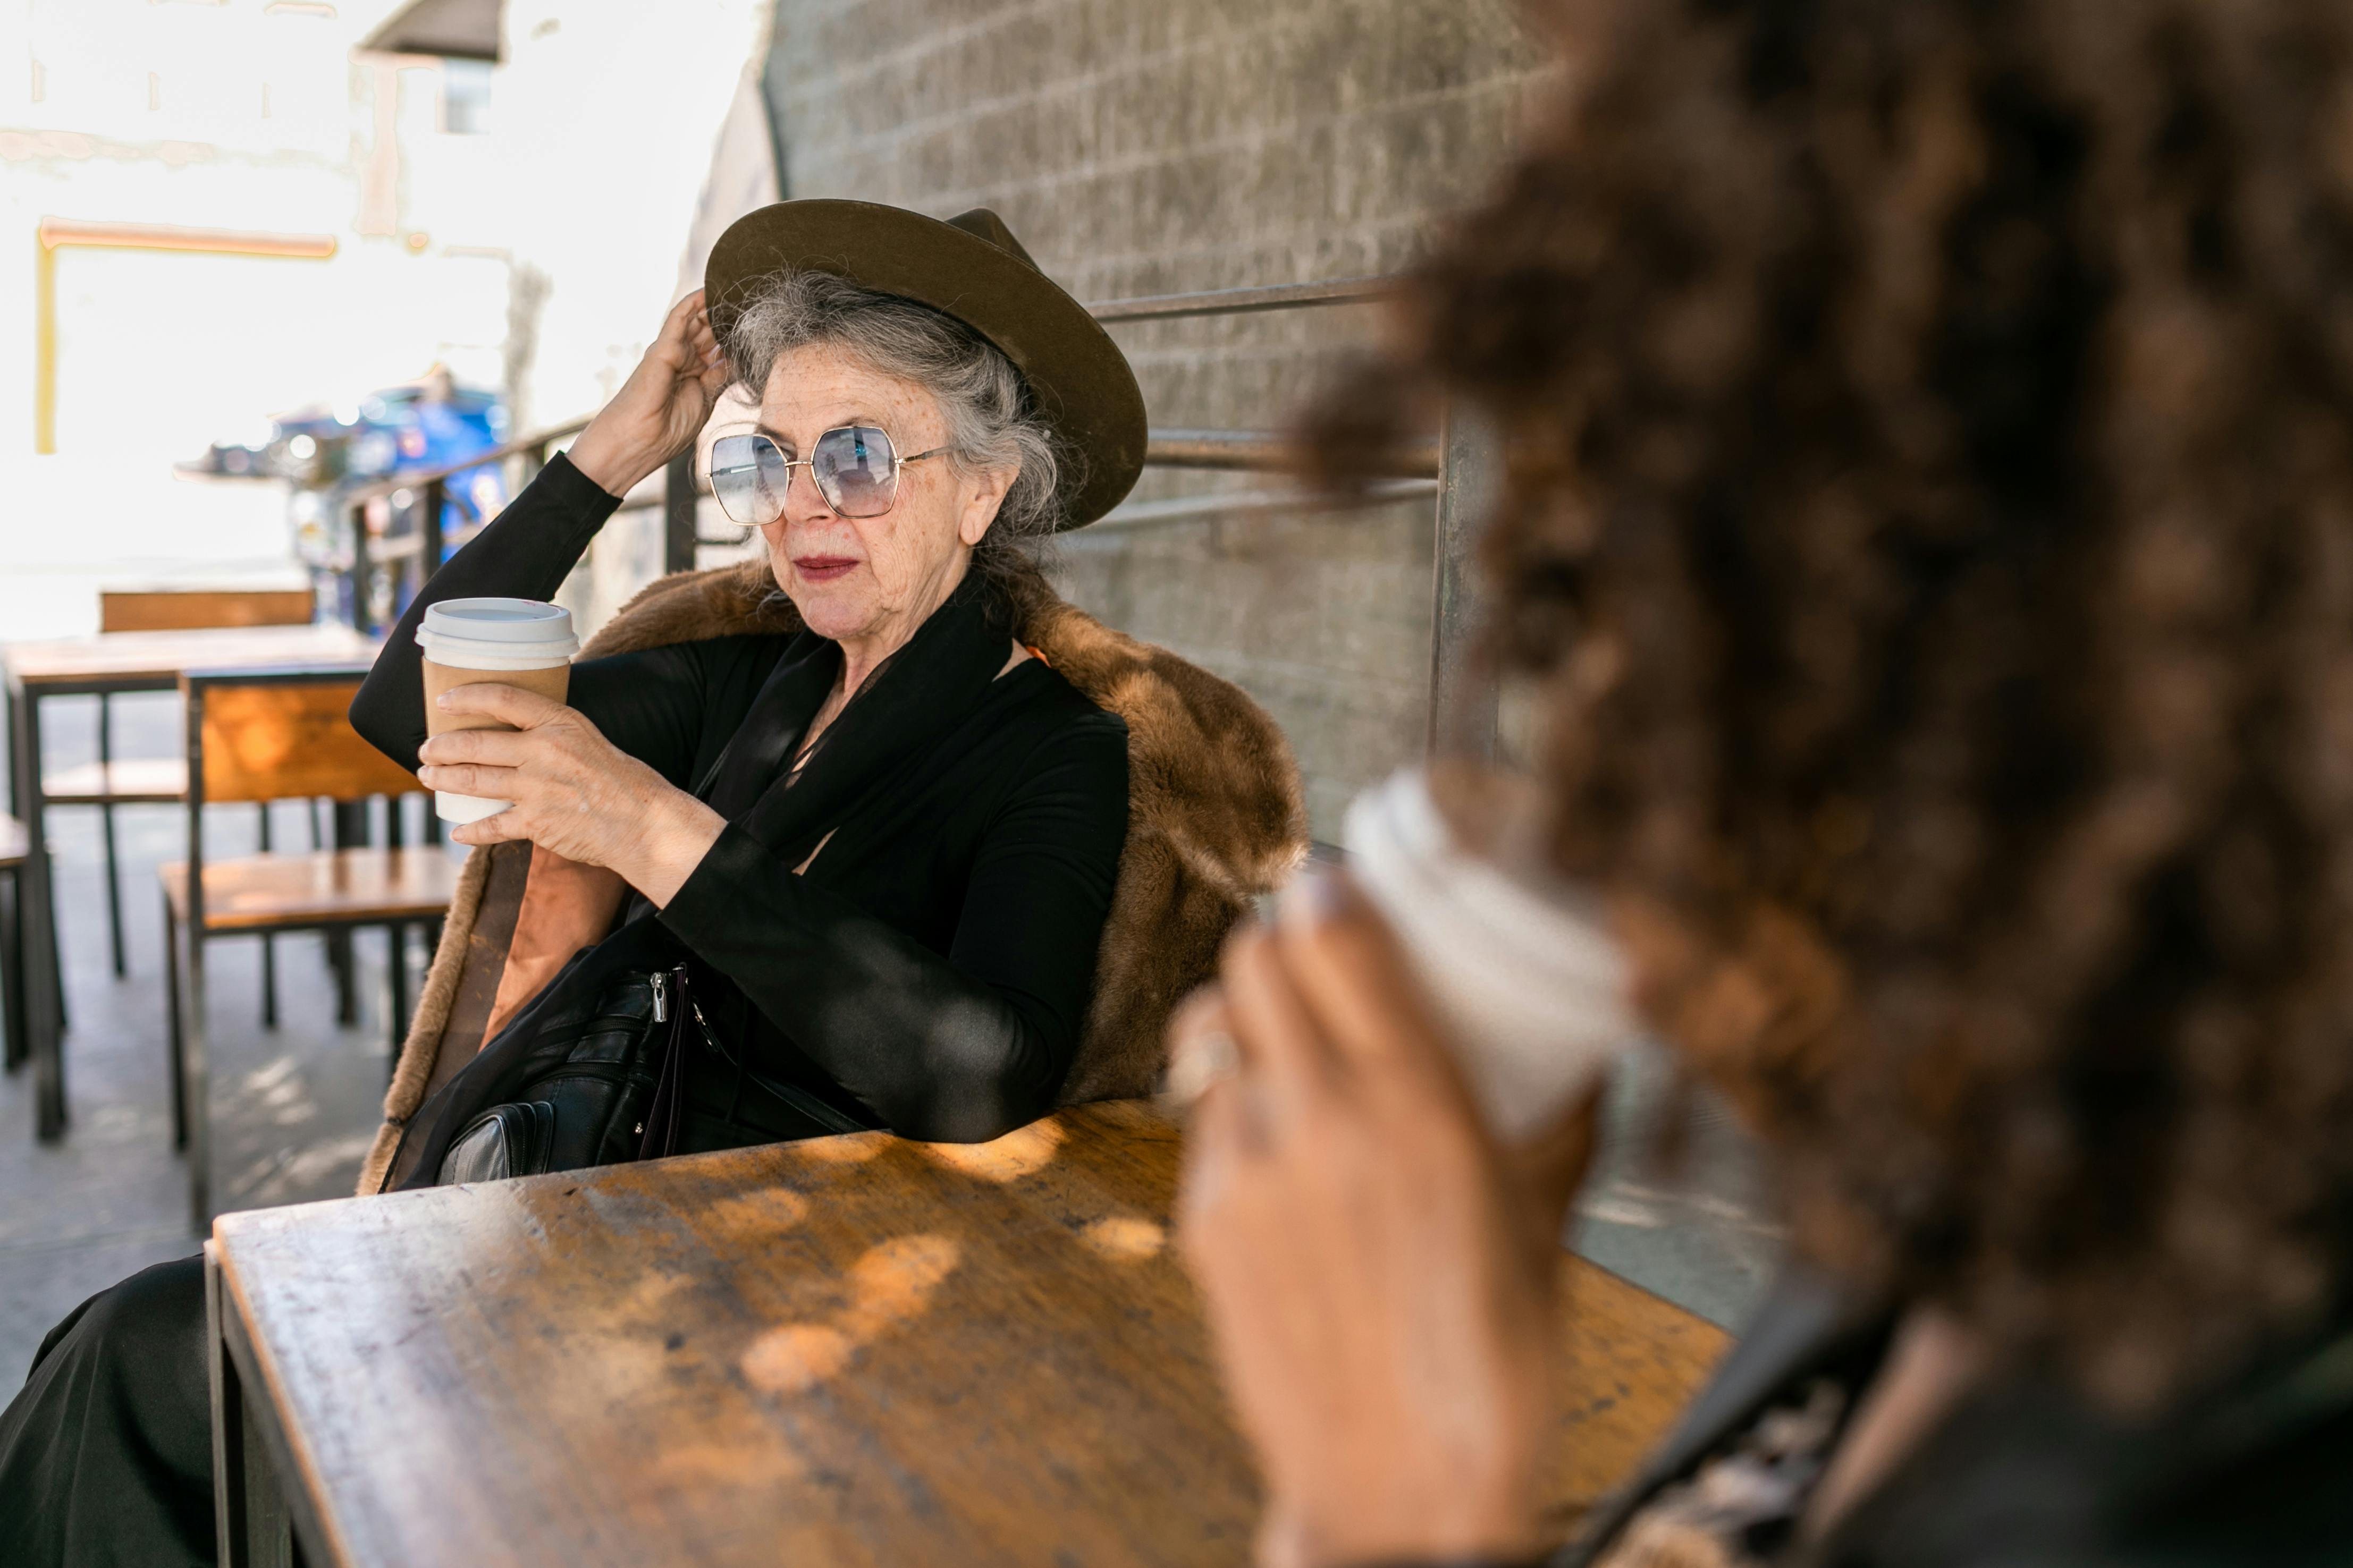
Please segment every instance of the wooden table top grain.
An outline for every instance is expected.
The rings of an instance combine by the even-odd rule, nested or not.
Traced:
[[[1252,1468],[1226,1413],[1198,1304],[1168,1237],[1180,1133],[1145,1105],[1078,1108],[985,1146],[921,1145],[873,1133],[494,1184],[228,1215],[214,1229],[224,1309],[237,1315],[329,1556],[350,1568],[417,1564],[1225,1564],[1247,1561],[1258,1503]],[[1563,1327],[1570,1374],[1553,1482],[1564,1523],[1631,1468],[1725,1347],[1721,1331],[1597,1268],[1570,1260]]]
[[[346,626],[330,624],[114,632],[67,638],[0,644],[0,660],[15,681],[34,695],[100,684],[125,689],[135,683],[169,688],[185,672],[251,668],[365,668],[374,661],[382,643]]]

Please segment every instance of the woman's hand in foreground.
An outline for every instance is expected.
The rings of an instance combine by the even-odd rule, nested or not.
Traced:
[[[1177,1057],[1236,1065],[1201,1094],[1189,1126],[1179,1221],[1182,1243],[1206,1299],[1232,1401],[1261,1459],[1271,1498],[1259,1551],[1271,1568],[1528,1554],[1539,1542],[1538,1466],[1550,1415],[1550,1247],[1531,1247],[1516,1181],[1485,1134],[1384,924],[1335,878],[1324,886],[1321,913],[1242,932],[1227,948],[1220,987],[1190,1002],[1173,1029]]]
[[[574,442],[567,454],[575,468],[609,494],[620,496],[695,443],[731,374],[709,321],[701,289],[681,300],[624,385]]]
[[[515,805],[485,820],[458,826],[449,837],[472,846],[526,839],[573,860],[612,868],[659,907],[666,906],[725,827],[720,815],[615,746],[580,712],[543,696],[502,684],[483,683],[457,687],[439,699],[446,714],[494,718],[516,729],[453,731],[428,740],[421,750],[420,781],[431,789],[512,801]]]

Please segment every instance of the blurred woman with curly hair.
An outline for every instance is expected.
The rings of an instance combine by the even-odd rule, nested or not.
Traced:
[[[1602,892],[1648,1022],[1746,1114],[1784,1173],[1798,1267],[1659,1458],[1559,1561],[1620,1568],[1766,1563],[2185,1564],[2353,1561],[2353,11],[2340,0],[1566,0],[1543,16],[1571,60],[1558,104],[1500,186],[1413,279],[1399,353],[1326,404],[1314,428],[1325,468],[1345,474],[1443,391],[1494,418],[1508,455],[1507,499],[1485,544],[1497,658],[1541,683],[1549,860]],[[1535,1499],[1548,1270],[1512,1240],[1527,1219],[1375,916],[1343,897],[1324,916],[1244,937],[1177,1043],[1240,1047],[1198,1107],[1184,1224],[1242,1418],[1265,1464],[1270,1563],[1520,1562],[1546,1545]]]

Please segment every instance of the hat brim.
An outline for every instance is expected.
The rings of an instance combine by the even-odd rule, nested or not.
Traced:
[[[1077,300],[1026,261],[971,233],[923,215],[881,205],[839,199],[807,199],[772,205],[736,220],[715,243],[706,267],[706,300],[714,329],[723,337],[764,277],[786,269],[822,271],[871,289],[911,299],[964,321],[1008,355],[1027,381],[1039,414],[1058,435],[1066,464],[1060,527],[1082,527],[1111,510],[1131,490],[1143,467],[1147,438],[1145,404],[1132,367],[1118,346]]]

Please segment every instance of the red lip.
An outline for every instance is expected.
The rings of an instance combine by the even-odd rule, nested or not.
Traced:
[[[806,580],[816,583],[830,582],[845,575],[860,563],[856,558],[820,556],[794,557],[792,563],[797,574]]]

